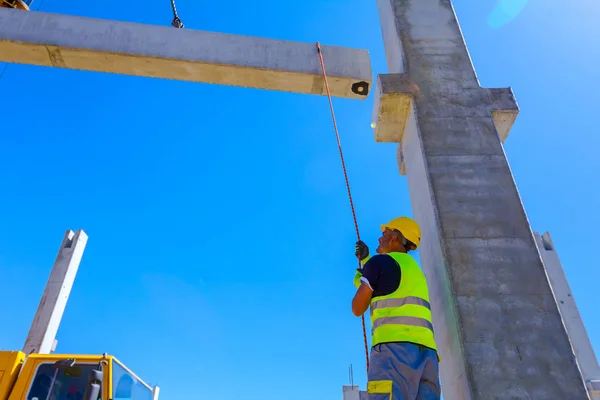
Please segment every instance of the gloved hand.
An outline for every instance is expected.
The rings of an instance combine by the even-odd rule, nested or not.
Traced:
[[[360,240],[356,242],[355,247],[355,255],[362,261],[368,258],[369,256],[369,249],[367,245],[361,240]]]
[[[362,241],[360,240],[355,243],[355,254],[360,260],[363,267],[370,258],[369,251],[369,247]],[[355,287],[358,288],[360,285],[360,279],[362,276],[362,268],[357,268],[353,281]]]

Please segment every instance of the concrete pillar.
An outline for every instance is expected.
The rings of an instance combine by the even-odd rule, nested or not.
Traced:
[[[152,395],[153,395],[152,400],[157,400],[159,399],[160,391],[160,387],[154,385]]]
[[[40,302],[23,349],[24,353],[48,354],[55,349],[55,338],[67,303],[88,238],[84,231],[80,230],[76,232],[68,230],[65,235]]]
[[[542,235],[534,231],[535,239],[544,264],[547,275],[556,301],[562,316],[563,321],[569,336],[580,368],[592,400],[600,400],[600,368],[592,345],[590,341],[582,319],[579,313],[575,299],[572,293],[561,263],[550,234],[547,232]]]
[[[365,400],[367,399],[367,395],[366,391],[360,391],[359,386],[355,385],[344,385],[342,389],[343,389],[343,400]]]
[[[435,332],[442,360],[440,365],[444,399],[450,400],[518,399],[573,400],[589,399],[586,388],[551,289],[502,145],[519,110],[510,89],[484,89],[480,86],[450,0],[378,0],[382,30],[390,75],[378,76],[373,127],[376,140],[382,142],[399,142],[398,159],[401,170],[407,177],[414,217],[422,227],[420,258],[429,282]]]

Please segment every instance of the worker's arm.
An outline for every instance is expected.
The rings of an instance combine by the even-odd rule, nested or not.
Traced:
[[[364,267],[365,267],[367,262],[370,258],[370,256],[368,256],[365,260],[361,261],[362,267],[363,268],[357,268],[355,274],[353,283],[356,288],[359,288],[361,284],[361,279],[363,276]]]
[[[369,259],[363,268],[362,275],[359,279],[359,287],[352,302],[352,313],[357,316],[361,315],[368,309],[373,298],[389,295],[397,290],[400,284],[401,278],[401,270],[396,262],[391,256],[384,254],[377,254]]]
[[[365,313],[369,306],[374,293],[381,284],[380,282],[389,257],[385,255],[376,255],[370,259],[364,265],[360,279],[358,289],[352,301],[352,311],[355,316],[359,316]]]
[[[360,316],[364,314],[368,309],[370,304],[373,291],[369,285],[363,282],[362,282],[357,291],[352,301],[352,311],[355,316]]]

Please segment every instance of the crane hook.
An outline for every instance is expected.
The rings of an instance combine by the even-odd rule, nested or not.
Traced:
[[[178,28],[184,28],[184,26],[182,22],[179,18],[180,17],[175,16],[171,24],[173,27]]]
[[[171,4],[174,18],[171,24],[173,27],[178,28],[184,28],[184,25],[178,16],[175,3],[175,0],[171,0]]]

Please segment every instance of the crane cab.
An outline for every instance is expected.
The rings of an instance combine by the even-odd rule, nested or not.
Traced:
[[[31,400],[64,399],[96,400],[105,399],[158,400],[158,387],[152,387],[147,384],[113,356],[81,355],[32,354],[28,356],[21,352],[0,351],[0,400]]]
[[[29,11],[30,9],[31,4],[34,0],[0,0],[0,7],[3,8],[10,8],[24,10]]]

